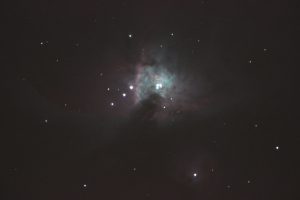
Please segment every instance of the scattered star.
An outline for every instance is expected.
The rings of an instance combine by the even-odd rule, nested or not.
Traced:
[[[133,84],[132,86],[131,84],[129,87],[130,90],[133,90],[134,88]]]
[[[83,187],[86,188],[87,188],[87,184],[83,184]]]
[[[279,151],[278,150],[281,148],[279,146],[275,146],[275,150]]]
[[[114,102],[111,102],[110,105],[113,106],[115,105]]]
[[[44,46],[48,44],[48,43],[47,39],[46,41],[41,41],[40,44],[42,46]]]
[[[128,34],[129,39],[130,38],[133,38],[133,35],[132,34]]]
[[[126,97],[126,93],[122,93],[122,96],[125,97]]]
[[[197,173],[193,173],[193,176],[196,177],[197,177],[198,174]]]

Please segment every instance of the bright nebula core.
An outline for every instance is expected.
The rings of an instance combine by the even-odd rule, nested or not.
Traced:
[[[172,94],[176,87],[175,88],[176,79],[175,75],[170,73],[166,68],[155,66],[144,66],[139,68],[138,73],[136,79],[136,102],[146,99],[150,96],[154,94],[156,94],[165,99],[168,98],[168,99],[172,98]]]

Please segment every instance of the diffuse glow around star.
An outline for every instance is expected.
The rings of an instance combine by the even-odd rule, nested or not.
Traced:
[[[137,102],[143,100],[147,98],[151,95],[153,94],[157,94],[163,98],[170,98],[172,92],[175,87],[176,78],[175,75],[171,74],[166,68],[154,66],[144,66],[139,69],[139,71],[137,75],[135,86],[136,84],[136,100]]]

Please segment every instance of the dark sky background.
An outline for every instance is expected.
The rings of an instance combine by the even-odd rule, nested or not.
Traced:
[[[27,199],[35,200],[66,199],[157,199],[212,199],[241,199],[245,200],[262,199],[297,199],[299,182],[299,136],[297,104],[298,89],[296,81],[298,47],[296,43],[299,29],[296,5],[284,0],[262,1],[255,0],[151,1],[49,1],[35,1],[9,2],[3,3],[1,37],[3,50],[1,54],[1,86],[2,116],[0,147],[1,164],[0,169],[0,198],[4,200]],[[134,84],[139,71],[157,65],[169,70],[177,77],[170,95],[174,95],[174,101],[166,108],[161,107],[167,100],[158,93],[136,101],[137,83],[131,91],[129,85]]]

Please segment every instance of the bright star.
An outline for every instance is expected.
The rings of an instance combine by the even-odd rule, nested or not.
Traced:
[[[162,88],[162,84],[161,83],[157,83],[156,86],[156,90],[158,90]]]
[[[126,97],[126,93],[123,93],[122,96],[125,97]]]
[[[129,88],[131,90],[135,89],[134,88],[133,85],[130,85]]]

